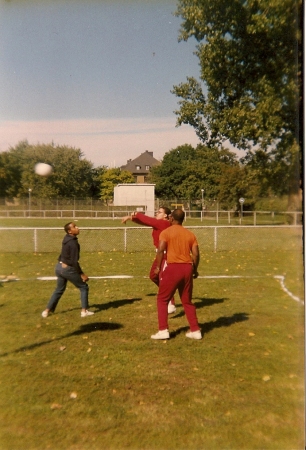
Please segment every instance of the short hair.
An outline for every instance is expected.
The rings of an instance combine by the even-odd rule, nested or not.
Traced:
[[[181,224],[183,223],[185,216],[185,212],[181,209],[174,209],[171,214],[174,220],[180,223]]]
[[[167,215],[167,217],[168,219],[171,214],[171,210],[167,207],[163,206],[160,206],[160,209],[163,209],[165,214]]]
[[[64,227],[65,232],[68,233],[70,229],[73,222],[68,222],[70,223],[67,223]]]

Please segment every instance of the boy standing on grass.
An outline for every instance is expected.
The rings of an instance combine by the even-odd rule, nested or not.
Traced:
[[[170,216],[170,220],[171,226],[160,233],[159,244],[156,257],[157,261],[156,273],[160,273],[160,279],[157,300],[159,330],[156,334],[151,336],[152,339],[169,339],[167,305],[177,288],[178,289],[182,304],[188,321],[190,326],[190,331],[186,333],[186,337],[197,340],[202,339],[202,335],[198,323],[195,306],[192,302],[193,284],[193,279],[198,277],[199,252],[198,243],[196,237],[193,233],[182,226],[184,220],[185,214],[181,209],[175,209]],[[167,266],[162,270],[162,263],[164,252],[166,252]]]
[[[141,225],[148,226],[152,227],[152,234],[153,244],[157,252],[159,241],[159,237],[161,232],[170,226],[169,217],[171,210],[167,207],[161,206],[156,213],[156,217],[151,217],[147,216],[142,213],[133,212],[132,215],[123,217],[122,219],[122,223],[125,223],[129,220]],[[159,287],[159,275],[155,273],[156,265],[156,258],[155,258],[151,267],[149,276],[152,281]],[[168,304],[168,314],[173,314],[176,310],[174,297],[172,297]],[[164,253],[162,264],[162,268],[166,260],[166,255]]]
[[[50,312],[54,312],[59,301],[66,289],[67,283],[69,281],[80,290],[81,306],[81,317],[91,316],[95,313],[88,310],[88,296],[89,288],[87,283],[88,279],[88,276],[84,274],[79,264],[80,248],[77,237],[79,233],[79,229],[74,222],[70,222],[64,226],[66,234],[62,242],[62,249],[55,269],[55,273],[57,277],[57,285],[48,303],[46,308],[42,313],[42,317],[46,318]]]

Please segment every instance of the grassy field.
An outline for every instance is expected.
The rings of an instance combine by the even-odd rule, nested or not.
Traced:
[[[190,341],[185,336],[188,326],[180,301],[177,297],[177,311],[169,319],[170,341],[152,341],[149,336],[157,331],[156,288],[147,277],[154,253],[83,253],[81,262],[88,276],[97,277],[90,280],[90,304],[95,316],[80,318],[79,292],[70,284],[55,313],[45,320],[40,316],[55,286],[55,281],[39,281],[37,277],[52,276],[58,253],[24,254],[0,254],[0,273],[3,279],[13,273],[20,281],[1,283],[0,307],[2,312],[0,362],[0,409],[1,425],[0,450],[101,450],[142,450],[259,449],[295,450],[304,449],[304,334],[303,273],[301,243],[296,241],[296,249],[278,244],[274,252],[255,252],[250,250],[213,253],[201,248],[200,278],[194,282],[194,301],[204,337],[202,341]],[[112,278],[121,274],[131,278]]]

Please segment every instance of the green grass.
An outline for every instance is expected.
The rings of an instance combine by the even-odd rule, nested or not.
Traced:
[[[289,249],[278,244],[274,252],[233,251],[214,253],[203,250],[199,271],[201,277],[194,282],[194,301],[204,337],[202,341],[192,341],[185,338],[188,325],[178,297],[177,312],[169,318],[170,341],[152,341],[149,336],[157,331],[156,288],[147,277],[154,253],[83,253],[81,260],[82,266],[89,276],[131,275],[130,279],[90,279],[90,304],[96,315],[84,319],[80,318],[79,292],[70,284],[55,313],[46,319],[40,318],[55,285],[55,281],[37,281],[37,276],[52,276],[57,253],[25,254],[1,254],[1,274],[6,275],[14,273],[21,281],[2,283],[0,305],[2,313],[0,362],[0,415],[1,419],[0,450],[75,450],[126,449],[139,450],[260,449],[295,450],[304,448],[304,306],[283,290],[275,275],[284,275],[287,289],[295,296],[303,299],[303,277],[302,256],[299,247]],[[207,278],[223,275],[242,278]]]

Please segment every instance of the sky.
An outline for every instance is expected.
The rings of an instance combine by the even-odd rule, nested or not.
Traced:
[[[196,146],[199,142],[192,127],[185,125],[176,128],[176,116],[173,111],[178,109],[178,98],[170,92],[174,86],[186,81],[186,77],[191,76],[199,79],[200,70],[198,58],[194,54],[197,44],[194,39],[184,42],[178,42],[181,19],[174,16],[177,4],[175,0],[0,0],[0,151],[7,151],[25,139],[31,144],[46,144],[65,145],[81,149],[85,158],[97,166],[119,167],[147,150],[152,151],[155,158],[161,160],[167,151],[186,143]]]

